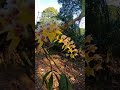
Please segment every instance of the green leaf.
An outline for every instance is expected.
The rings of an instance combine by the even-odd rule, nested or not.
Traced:
[[[48,83],[48,89],[51,90],[52,90],[53,84],[53,75],[51,75],[51,76]]]
[[[60,77],[59,86],[59,90],[73,90],[72,87],[71,83],[70,82],[66,76],[65,74],[61,74]]]
[[[45,81],[47,76],[48,76],[51,71],[47,72],[43,77],[43,81],[42,83],[43,85]]]

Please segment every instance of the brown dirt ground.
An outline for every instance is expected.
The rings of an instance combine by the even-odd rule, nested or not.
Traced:
[[[53,55],[51,55],[52,61],[50,58],[50,60],[52,64],[53,69],[59,72],[60,73],[61,73],[56,67],[53,62],[52,60],[54,60],[58,66],[59,66],[63,73],[65,73],[71,82],[73,86],[73,89],[76,90],[84,90],[84,68],[81,68],[85,66],[83,64],[81,67],[81,60],[78,59],[80,59],[79,57],[76,61],[74,60],[68,59],[70,58],[61,57],[61,55],[55,54]],[[43,55],[41,54],[36,54],[35,60],[36,74],[36,90],[46,90],[44,86],[42,86],[40,81],[42,80],[42,76],[48,71],[50,71],[50,67],[48,59]],[[55,83],[53,88],[55,88],[52,90],[59,90],[58,88],[58,84],[56,80],[54,81]]]

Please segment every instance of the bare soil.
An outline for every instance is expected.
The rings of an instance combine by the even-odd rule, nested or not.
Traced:
[[[73,89],[76,90],[84,90],[84,76],[85,78],[84,73],[84,64],[82,60],[81,61],[79,57],[77,60],[73,60],[69,58],[67,58],[57,54],[52,54],[54,55],[50,55],[51,59],[49,58],[51,62],[53,69],[60,73],[61,73],[57,68],[54,63],[55,62],[62,71],[62,72],[66,74],[73,86]],[[45,55],[41,54],[36,54],[35,60],[36,74],[36,90],[46,90],[44,86],[41,85],[42,76],[47,72],[51,70],[50,69],[49,61],[46,57]],[[58,84],[56,79],[54,82],[55,84],[53,88],[55,88],[52,90],[59,90],[58,88]],[[53,59],[54,61],[54,62],[52,61]]]

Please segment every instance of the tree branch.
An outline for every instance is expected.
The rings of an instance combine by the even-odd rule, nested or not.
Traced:
[[[69,21],[69,22],[64,24],[61,28],[61,29],[65,29],[77,21],[82,19],[83,15],[82,12],[78,17],[73,20]]]

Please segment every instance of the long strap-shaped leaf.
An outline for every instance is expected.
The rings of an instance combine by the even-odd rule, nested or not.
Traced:
[[[73,90],[72,87],[72,86],[66,75],[62,73],[60,77],[59,86],[59,90]]]

